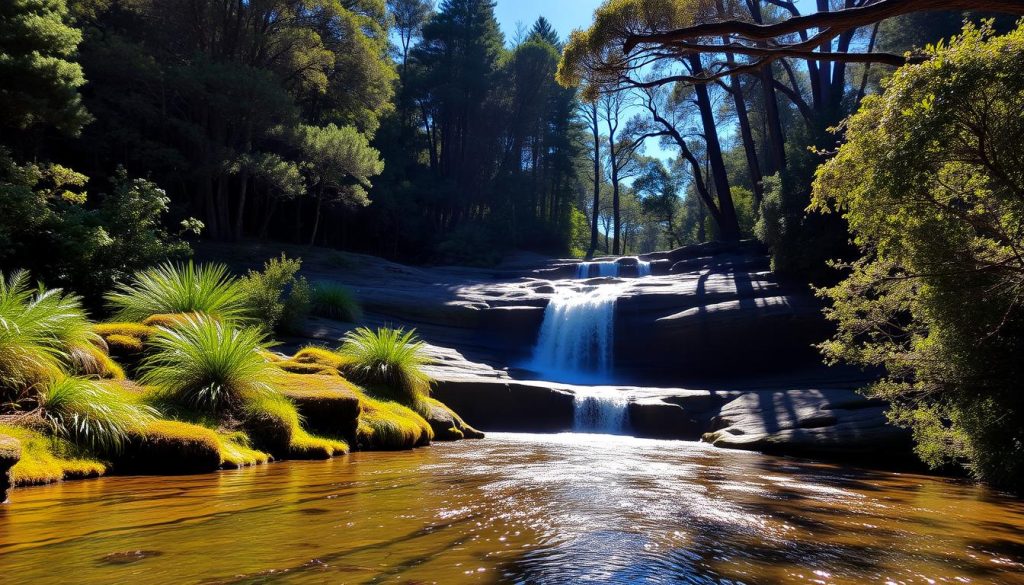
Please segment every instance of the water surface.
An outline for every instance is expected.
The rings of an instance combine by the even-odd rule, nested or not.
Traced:
[[[590,435],[493,435],[483,441],[446,444],[403,453],[361,453],[328,462],[281,463],[260,468],[184,477],[115,477],[14,491],[9,505],[0,507],[0,583],[15,583],[588,583],[1024,583],[1024,504],[973,485],[923,476],[861,470],[710,448],[700,444]]]

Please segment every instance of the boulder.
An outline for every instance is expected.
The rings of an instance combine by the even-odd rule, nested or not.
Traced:
[[[5,503],[8,498],[8,492],[12,485],[10,470],[20,460],[21,454],[21,444],[17,439],[4,435],[0,435],[0,503]]]
[[[220,440],[214,431],[200,426],[177,421],[158,420],[147,425],[145,429],[132,433],[115,459],[114,464],[118,472],[149,473],[162,475],[200,473],[213,471],[219,468],[222,463]]]
[[[280,384],[280,391],[295,403],[304,421],[304,427],[315,434],[344,438],[350,444],[355,444],[359,417],[361,410],[359,393],[351,383],[337,375],[290,375],[285,377]]]

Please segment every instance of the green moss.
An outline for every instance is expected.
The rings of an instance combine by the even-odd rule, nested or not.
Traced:
[[[433,440],[434,434],[431,426],[422,416],[398,402],[377,400],[364,395],[360,401],[362,411],[360,415],[357,436],[358,445],[364,449],[387,450],[402,450],[427,445]]]
[[[232,433],[218,433],[222,466],[228,468],[237,468],[267,464],[274,458],[269,454],[252,448],[250,438],[244,432],[234,432]]]
[[[287,372],[296,374],[309,375],[339,375],[338,370],[315,363],[303,363],[291,360],[279,361],[274,364]]]
[[[297,363],[308,364],[315,364],[328,369],[341,370],[354,363],[354,359],[322,347],[314,346],[309,346],[302,349],[293,356],[292,360]]]
[[[167,328],[174,328],[186,323],[190,320],[195,320],[200,318],[215,319],[212,315],[192,312],[186,313],[169,313],[153,314],[143,320],[141,324],[154,328],[160,327]]]
[[[436,441],[451,441],[465,439],[479,439],[484,438],[484,434],[466,423],[457,413],[439,400],[432,398],[428,398],[425,403],[427,412],[421,413],[429,422],[434,431]]]
[[[289,459],[329,459],[336,455],[342,455],[349,452],[349,444],[342,440],[315,436],[299,427],[293,434],[289,449]]]
[[[108,323],[101,323],[93,325],[93,331],[100,336],[105,339],[113,335],[117,335],[134,338],[143,341],[147,340],[156,330],[153,326],[140,323],[128,322],[110,322]]]
[[[166,474],[183,473],[198,473],[212,471],[220,467],[223,461],[222,450],[222,441],[216,432],[202,426],[174,420],[156,420],[131,435],[122,453],[116,458],[115,465],[119,471],[125,471]]]
[[[17,439],[21,446],[21,458],[11,469],[11,479],[14,486],[34,485],[57,482],[66,479],[75,479],[100,476],[108,470],[104,463],[91,457],[68,441],[47,435],[43,431],[12,425],[0,425],[0,434]]]
[[[294,403],[303,419],[305,428],[317,434],[342,438],[351,443],[355,442],[358,419],[361,411],[360,401],[362,394],[356,387],[336,374],[330,375],[303,375],[289,374],[284,377],[279,384],[280,391]]]

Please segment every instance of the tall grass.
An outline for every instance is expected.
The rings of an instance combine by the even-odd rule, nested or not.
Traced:
[[[354,323],[360,319],[362,314],[360,306],[351,290],[343,285],[331,282],[316,282],[312,289],[312,313],[317,316]]]
[[[344,367],[345,373],[354,381],[365,386],[373,394],[390,398],[421,411],[429,393],[432,380],[421,368],[432,361],[423,353],[423,344],[417,337],[414,330],[380,328],[375,331],[367,328],[359,328],[347,333],[339,353],[349,361]]]
[[[264,336],[256,329],[239,329],[206,316],[188,316],[175,329],[160,329],[149,339],[153,353],[143,361],[141,383],[157,388],[159,397],[187,407],[214,413],[243,407],[245,403],[273,391],[274,382],[282,371],[263,357]]]
[[[80,445],[86,445],[100,452],[110,452],[118,450],[131,431],[139,430],[155,419],[157,412],[150,407],[142,405],[128,396],[93,380],[79,377],[64,376],[47,385],[39,396],[39,406],[45,419],[51,427],[54,434]]]
[[[7,277],[0,275],[0,390],[20,392],[37,383],[55,378],[66,363],[70,349],[84,347],[100,339],[92,330],[77,296],[63,294],[60,289],[47,290],[30,286],[28,272],[18,271]]]
[[[129,282],[120,284],[106,298],[109,305],[115,311],[117,320],[130,321],[140,321],[157,314],[197,313],[211,315],[224,320],[236,320],[244,317],[247,309],[245,293],[237,279],[230,275],[226,266],[219,264],[197,265],[190,261],[185,264],[174,264],[168,263],[136,273]]]

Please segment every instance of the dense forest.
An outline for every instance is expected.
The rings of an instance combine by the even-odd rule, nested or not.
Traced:
[[[513,248],[576,256],[643,253],[701,242],[758,238],[770,252],[775,273],[801,284],[817,284],[839,333],[821,347],[827,359],[884,369],[889,374],[871,390],[895,403],[894,420],[914,429],[922,457],[935,466],[966,466],[980,477],[1013,485],[1024,475],[1024,410],[1020,397],[1021,184],[1021,33],[1012,16],[959,11],[966,3],[950,2],[948,11],[894,13],[842,24],[864,1],[817,2],[816,19],[832,14],[839,25],[786,27],[803,16],[793,1],[612,0],[598,8],[592,26],[562,39],[544,17],[506,37],[487,0],[295,0],[162,2],[158,0],[13,0],[0,4],[0,270],[30,269],[34,278],[96,298],[132,273],[167,258],[187,258],[191,241],[265,239],[341,248],[414,263],[494,265]]]

